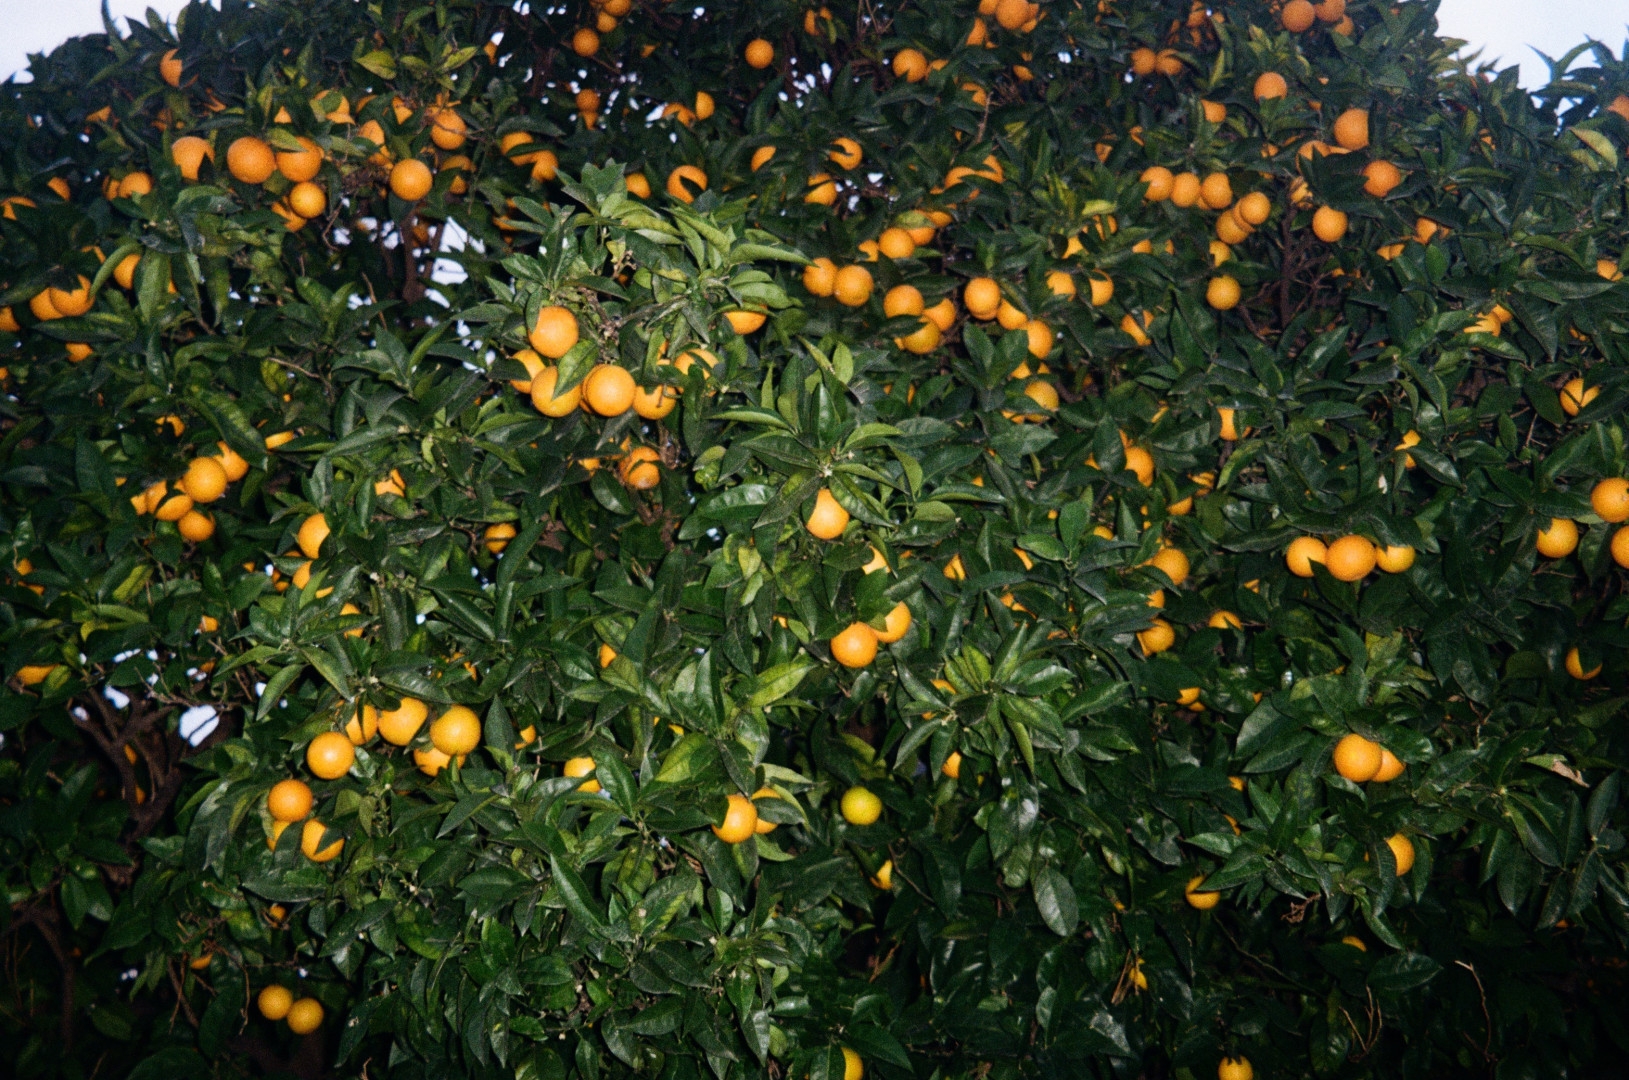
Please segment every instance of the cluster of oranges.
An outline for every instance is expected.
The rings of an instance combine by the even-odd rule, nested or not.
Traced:
[[[277,983],[264,986],[257,997],[257,1007],[264,1018],[274,1021],[284,1020],[292,1032],[298,1035],[305,1035],[315,1031],[320,1027],[324,1016],[323,1006],[315,998],[307,997],[296,1000],[289,988]]]
[[[208,540],[215,532],[215,521],[198,507],[217,501],[225,495],[228,484],[242,479],[250,469],[247,461],[224,442],[218,442],[219,454],[194,458],[178,480],[158,480],[139,493],[130,497],[130,502],[137,515],[152,514],[158,521],[174,522],[183,538],[196,543]],[[180,420],[172,417],[166,419],[173,425],[180,425]]]

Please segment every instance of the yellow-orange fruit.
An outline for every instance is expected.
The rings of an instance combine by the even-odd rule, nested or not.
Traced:
[[[1333,763],[1336,770],[1342,777],[1355,783],[1363,783],[1374,779],[1382,765],[1382,749],[1380,745],[1353,732],[1345,736],[1337,743],[1333,755]]]

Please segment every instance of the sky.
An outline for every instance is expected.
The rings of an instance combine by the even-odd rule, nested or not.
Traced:
[[[1530,87],[1544,83],[1547,69],[1528,47],[1533,46],[1555,58],[1590,35],[1621,51],[1629,32],[1629,5],[1620,0],[1442,0],[1438,18],[1443,35],[1466,40],[1472,49],[1483,48],[1483,60],[1501,59],[1500,67],[1521,64],[1523,84]],[[0,23],[11,28],[0,39],[0,78],[25,69],[29,52],[47,51],[70,36],[101,31],[99,0],[0,0]],[[140,18],[149,6],[164,16],[171,16],[184,5],[182,0],[107,0],[117,21],[131,15]]]

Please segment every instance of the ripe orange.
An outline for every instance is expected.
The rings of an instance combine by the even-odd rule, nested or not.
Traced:
[[[1563,518],[1552,518],[1548,527],[1539,529],[1535,545],[1539,553],[1550,558],[1560,558],[1569,554],[1577,547],[1579,536],[1577,526],[1572,520]]]
[[[633,449],[624,459],[619,471],[623,482],[635,490],[644,491],[652,489],[660,482],[659,455],[653,448],[642,446]]]
[[[576,317],[564,307],[553,305],[540,310],[534,325],[527,335],[531,347],[539,354],[550,359],[558,359],[564,356],[579,340],[579,329]]]
[[[450,756],[462,756],[472,751],[479,745],[481,736],[481,722],[473,711],[463,705],[453,705],[430,725],[430,738],[436,749]]]
[[[1242,622],[1237,614],[1226,610],[1218,610],[1211,615],[1207,623],[1209,628],[1242,630]]]
[[[303,998],[293,1003],[287,1014],[286,1020],[291,1031],[298,1035],[308,1034],[316,1030],[323,1020],[324,1012],[322,1005],[313,998]]]
[[[175,522],[182,537],[191,543],[201,543],[207,540],[214,534],[215,526],[213,519],[197,510],[189,510]]]
[[[1576,416],[1580,410],[1591,403],[1600,393],[1600,386],[1586,387],[1583,377],[1575,377],[1564,384],[1560,396],[1560,404],[1564,412],[1570,416]]]
[[[301,218],[309,219],[317,217],[324,213],[327,207],[327,197],[325,191],[317,184],[307,181],[302,181],[294,186],[286,197],[290,209]]]
[[[1263,192],[1249,192],[1238,201],[1238,216],[1247,224],[1251,226],[1258,226],[1264,223],[1270,215],[1271,202]]]
[[[1629,520],[1629,481],[1623,478],[1611,477],[1599,481],[1594,487],[1591,493],[1591,505],[1596,514],[1605,521],[1611,523],[1619,523]]]
[[[849,825],[864,826],[872,824],[879,819],[882,809],[882,803],[879,797],[863,786],[853,786],[846,790],[840,801],[840,812]]]
[[[321,779],[332,780],[345,775],[353,765],[355,758],[355,747],[345,736],[337,732],[329,731],[318,734],[308,745],[306,755],[307,763],[313,774]]]
[[[378,715],[378,732],[385,741],[398,746],[405,746],[413,741],[428,715],[428,708],[422,701],[404,696],[397,708],[380,711]]]
[[[267,811],[274,820],[287,823],[301,820],[311,813],[314,795],[308,785],[297,779],[285,779],[273,785],[267,796]]]
[[[172,87],[180,87],[183,70],[183,64],[177,55],[178,49],[170,49],[164,53],[160,60],[159,71],[162,80]]]
[[[1327,548],[1323,542],[1313,537],[1297,537],[1290,543],[1285,556],[1287,566],[1294,575],[1305,578],[1313,577],[1312,563],[1325,563]]]
[[[392,194],[405,201],[412,202],[422,199],[431,189],[433,182],[433,174],[426,163],[416,158],[409,158],[399,162],[392,168],[389,178],[389,186]]]
[[[1206,301],[1213,308],[1219,310],[1230,310],[1238,304],[1242,296],[1242,290],[1238,280],[1229,275],[1221,275],[1210,280],[1207,286]]]
[[[1060,400],[1057,390],[1051,383],[1040,379],[1036,379],[1029,382],[1024,388],[1024,395],[1041,407],[1049,411],[1056,411],[1059,406]],[[1038,422],[1046,419],[1045,414],[1032,414],[1027,418],[1033,421]]]
[[[1354,535],[1347,535],[1337,539],[1327,547],[1324,561],[1331,575],[1341,581],[1352,582],[1360,580],[1373,570],[1376,564],[1376,552],[1373,543],[1365,538]]]
[[[872,274],[864,267],[850,264],[838,271],[835,277],[833,293],[836,299],[845,306],[856,307],[864,305],[870,297],[873,287]]]
[[[940,770],[943,775],[952,779],[959,779],[963,758],[959,752],[953,750],[945,760]]]
[[[121,179],[116,190],[116,197],[127,198],[149,194],[153,188],[151,177],[145,172],[139,170],[128,174]],[[5,212],[8,217],[13,216],[8,204]],[[15,200],[28,205],[34,205],[26,200]]]
[[[896,53],[892,61],[892,69],[895,76],[912,83],[921,81],[928,75],[928,64],[924,54],[913,48],[905,48]]]
[[[431,129],[431,140],[439,148],[445,150],[456,150],[463,145],[467,137],[467,125],[461,116],[451,108],[439,108],[429,110],[424,118]]]
[[[77,287],[72,289],[64,289],[53,286],[46,291],[51,307],[62,316],[71,317],[84,314],[89,311],[94,302],[90,290],[90,281],[80,274]]]
[[[737,335],[744,336],[753,333],[762,328],[767,319],[767,315],[762,312],[736,309],[724,312],[726,320]]]
[[[817,493],[814,506],[806,522],[806,529],[816,538],[829,541],[838,538],[846,528],[850,518],[848,511],[839,504],[827,488],[821,488]]]
[[[308,137],[296,136],[297,140],[303,149],[297,151],[281,150],[276,152],[274,156],[277,170],[292,183],[297,184],[313,180],[319,172],[324,156],[320,146]]]
[[[1226,209],[1232,205],[1234,200],[1230,180],[1226,174],[1218,172],[1207,175],[1201,183],[1200,194],[1200,201],[1208,209],[1219,211]]]
[[[214,149],[205,139],[190,135],[177,138],[171,147],[171,158],[185,179],[191,181],[196,181],[199,176],[199,170],[204,159],[214,160]]]
[[[693,202],[695,197],[686,186],[686,181],[700,193],[708,188],[708,178],[705,172],[696,166],[687,164],[677,167],[669,173],[666,183],[666,190],[668,194],[688,204]]]
[[[1611,541],[1610,548],[1611,554],[1614,560],[1620,567],[1629,568],[1629,525],[1615,531]]]
[[[1146,655],[1150,656],[1170,649],[1175,643],[1174,630],[1170,623],[1162,619],[1154,619],[1148,628],[1136,634],[1138,644]]]
[[[642,418],[652,420],[662,419],[673,411],[676,406],[678,394],[675,387],[660,385],[650,389],[640,388],[636,391],[633,404],[634,411]]]
[[[1174,585],[1179,586],[1188,578],[1190,570],[1190,562],[1182,550],[1172,547],[1162,547],[1149,561],[1149,565],[1164,572]]]
[[[850,170],[858,167],[863,158],[862,150],[856,141],[846,136],[841,136],[834,140],[831,148],[827,154],[828,159],[840,168]]]
[[[976,318],[987,320],[994,317],[998,312],[1003,301],[999,286],[994,280],[986,277],[977,277],[970,280],[964,288],[963,300],[969,311]]]
[[[1367,148],[1370,142],[1369,123],[1369,114],[1366,109],[1350,108],[1341,113],[1336,119],[1333,126],[1333,132],[1337,145],[1349,151],[1353,151]]]
[[[837,268],[831,259],[822,257],[816,259],[803,269],[802,280],[805,289],[813,295],[822,297],[831,296],[834,290]]]
[[[1185,901],[1196,910],[1209,910],[1217,906],[1221,899],[1221,893],[1213,891],[1201,891],[1205,881],[1205,875],[1200,875],[1190,879],[1184,890]]]
[[[1565,656],[1564,665],[1568,674],[1575,679],[1582,681],[1592,680],[1600,674],[1603,665],[1599,664],[1587,671],[1584,670],[1578,647],[1571,647]]]
[[[581,756],[572,758],[566,761],[562,769],[562,775],[575,778],[586,777],[595,770],[595,762],[591,757]],[[576,786],[578,791],[591,794],[601,791],[601,787],[597,780],[589,779]]]
[[[208,503],[219,499],[225,492],[228,480],[225,470],[217,458],[201,457],[191,461],[178,486],[196,503]]]
[[[652,192],[648,178],[641,172],[629,173],[625,178],[625,186],[628,193],[642,199],[647,199],[651,196]]]
[[[1152,203],[1163,201],[1171,197],[1175,178],[1171,171],[1164,166],[1149,166],[1140,174],[1139,179],[1146,187],[1143,198]]]
[[[1221,1059],[1218,1068],[1218,1080],[1253,1080],[1253,1069],[1248,1059],[1242,1056],[1236,1057],[1228,1056]]]
[[[1365,165],[1362,174],[1366,179],[1363,191],[1377,198],[1383,198],[1399,185],[1403,179],[1402,171],[1392,162],[1382,159],[1376,159]]]
[[[309,516],[301,523],[296,535],[296,542],[302,553],[309,559],[318,558],[322,544],[330,534],[330,528],[323,513],[317,513]]]
[[[356,746],[363,746],[378,733],[379,711],[373,706],[364,704],[358,707],[355,714],[345,725],[345,736]]]
[[[1344,212],[1325,206],[1317,209],[1313,215],[1312,226],[1314,234],[1321,240],[1327,243],[1336,243],[1346,235],[1348,224],[1348,217]]]
[[[533,406],[543,415],[556,418],[567,416],[577,408],[581,399],[582,383],[559,395],[555,394],[559,371],[553,366],[544,368],[533,377],[530,384],[530,395]]]
[[[1374,779],[1381,767],[1383,757],[1381,745],[1353,732],[1345,736],[1337,743],[1333,753],[1333,763],[1336,770],[1342,777],[1355,783],[1363,783]]]
[[[885,629],[875,632],[878,642],[891,644],[900,640],[909,630],[912,623],[911,611],[904,601],[899,601],[885,618]]]
[[[1315,21],[1315,13],[1313,5],[1309,0],[1289,0],[1280,11],[1281,23],[1285,29],[1293,33],[1302,33],[1309,29]]]
[[[1094,271],[1089,275],[1090,297],[1091,304],[1095,307],[1106,305],[1112,298],[1114,293],[1114,285],[1112,279],[1106,274],[1100,271]]]
[[[244,136],[235,140],[228,149],[227,158],[228,171],[236,179],[244,183],[256,185],[263,184],[276,169],[276,161],[270,146],[262,140],[253,136]]]
[[[1406,765],[1388,749],[1381,747],[1381,765],[1373,778],[1373,782],[1385,783],[1394,780],[1405,771]]]
[[[483,533],[483,542],[488,551],[494,554],[500,554],[517,534],[517,528],[512,523],[499,523],[488,526]]]
[[[1412,842],[1400,832],[1386,839],[1386,844],[1390,848],[1396,863],[1396,876],[1400,877],[1406,875],[1411,869],[1415,861],[1415,851]]]
[[[803,200],[806,204],[830,206],[835,204],[837,197],[837,190],[835,182],[828,173],[817,173],[808,178],[807,185],[808,189]]]
[[[510,385],[519,392],[530,395],[532,379],[540,373],[545,367],[541,358],[536,352],[529,348],[524,348],[514,354],[511,359],[519,363],[526,369],[527,375],[526,379],[510,379]]]
[[[1142,485],[1147,486],[1152,484],[1155,472],[1155,466],[1150,452],[1143,447],[1135,446],[1128,446],[1125,451],[1125,468],[1135,474]]]
[[[1377,568],[1387,573],[1403,573],[1412,566],[1416,557],[1416,550],[1411,545],[1389,545],[1382,547],[1377,545],[1375,551]]]
[[[1283,76],[1275,72],[1266,72],[1259,76],[1253,85],[1253,92],[1255,99],[1259,101],[1284,98],[1288,91],[1288,84]]]
[[[761,38],[756,38],[749,42],[744,51],[745,60],[750,67],[761,70],[767,67],[774,61],[774,49],[771,43]]]
[[[305,821],[301,834],[301,850],[311,861],[321,863],[330,861],[338,856],[343,849],[345,841],[338,838],[324,848],[319,846],[326,830],[326,826],[315,818]]]
[[[265,986],[257,997],[257,1006],[262,1016],[273,1021],[282,1020],[287,1016],[294,1001],[291,991],[280,985],[273,984]]]
[[[1130,56],[1131,70],[1133,74],[1139,77],[1145,77],[1153,73],[1157,67],[1158,57],[1154,50],[1146,47],[1140,47],[1132,51]]]
[[[1228,113],[1226,105],[1221,103],[1202,99],[1200,103],[1206,122],[1219,125],[1225,121]]]
[[[573,35],[570,42],[572,50],[576,55],[586,58],[595,55],[599,49],[600,41],[598,33],[593,29],[586,27],[578,29]]]
[[[615,364],[596,364],[582,382],[583,399],[591,410],[599,415],[609,417],[622,415],[631,408],[638,389],[636,382],[627,370]]]
[[[829,645],[833,656],[840,664],[851,669],[865,667],[875,659],[878,647],[878,637],[875,631],[864,622],[854,622],[831,639]]]
[[[749,797],[739,794],[730,794],[727,799],[728,806],[722,824],[712,826],[712,832],[727,844],[738,844],[757,834],[758,816],[756,806]]]

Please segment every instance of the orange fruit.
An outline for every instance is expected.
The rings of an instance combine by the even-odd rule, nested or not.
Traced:
[[[767,317],[765,313],[738,309],[726,311],[725,316],[726,320],[737,335],[743,336],[753,333],[762,328],[766,321]]]
[[[850,514],[835,499],[828,488],[822,488],[817,492],[815,504],[806,522],[806,527],[810,534],[821,540],[833,540],[842,534],[850,520]]]
[[[579,329],[576,317],[564,307],[553,305],[540,310],[534,325],[527,335],[531,347],[539,354],[550,359],[558,359],[564,356],[579,340]]]
[[[273,1021],[282,1020],[287,1016],[294,1001],[291,991],[281,985],[274,984],[264,987],[257,997],[257,1006],[262,1016]]]
[[[280,822],[293,822],[301,820],[311,813],[313,805],[313,795],[308,785],[297,779],[285,779],[273,785],[267,796],[267,811],[273,819]]]
[[[319,1028],[324,1016],[323,1006],[313,998],[303,998],[293,1003],[287,1014],[286,1021],[291,1031],[298,1035],[308,1034]]]
[[[1139,179],[1146,187],[1143,198],[1150,202],[1161,202],[1171,197],[1175,177],[1169,169],[1158,165],[1149,167],[1140,174]]]
[[[1381,765],[1373,778],[1373,782],[1383,783],[1393,781],[1404,772],[1406,768],[1405,764],[1388,749],[1381,747]]]
[[[433,182],[433,174],[426,163],[416,158],[409,158],[399,162],[392,168],[389,178],[389,186],[392,194],[405,201],[412,202],[422,199],[431,189]]]
[[[1144,448],[1136,446],[1128,446],[1125,451],[1125,468],[1134,473],[1143,486],[1148,486],[1152,483],[1155,472],[1155,467],[1151,454]]]
[[[998,312],[1003,301],[999,286],[994,280],[986,277],[977,277],[970,280],[964,288],[963,301],[972,315],[976,318],[987,320],[994,317]]]
[[[217,459],[209,457],[199,457],[190,462],[186,471],[179,483],[182,490],[196,503],[208,503],[219,499],[225,492],[228,481],[226,471]]]
[[[352,744],[358,746],[364,745],[377,734],[379,713],[373,706],[364,704],[358,707],[354,716],[346,723],[345,734]]]
[[[652,420],[662,419],[673,411],[677,402],[677,392],[674,387],[660,385],[650,389],[640,388],[636,391],[633,403],[634,412],[642,418]]]
[[[625,187],[630,194],[647,200],[653,193],[648,179],[642,172],[629,173],[625,178]]]
[[[126,198],[149,194],[153,188],[151,177],[145,172],[139,170],[128,174],[121,179],[116,190],[116,197]],[[9,204],[12,200],[8,200],[5,214],[8,218],[13,216]],[[29,200],[20,199],[15,201],[25,205],[34,205]]]
[[[307,136],[297,136],[296,140],[303,149],[297,151],[281,150],[277,151],[274,156],[276,168],[289,182],[297,184],[313,180],[319,172],[324,156],[321,147]]]
[[[813,295],[822,297],[831,296],[835,288],[837,268],[831,259],[822,257],[816,259],[803,269],[802,280],[805,289]]]
[[[1207,122],[1218,125],[1224,122],[1227,116],[1227,108],[1225,104],[1205,100],[1201,100],[1202,111]]]
[[[872,275],[866,268],[856,265],[848,265],[838,271],[834,280],[833,296],[844,306],[855,307],[862,306],[870,297],[873,287]]]
[[[1172,547],[1161,547],[1149,561],[1149,565],[1164,572],[1175,586],[1181,586],[1190,574],[1190,562],[1182,550]]]
[[[186,180],[195,181],[199,178],[199,170],[204,159],[214,160],[214,149],[205,139],[189,135],[176,139],[171,148],[171,159]]]
[[[208,540],[215,532],[215,524],[210,517],[196,510],[189,510],[176,521],[177,528],[182,537],[191,543],[201,543]]]
[[[599,415],[607,417],[620,416],[631,408],[638,389],[636,382],[627,370],[615,364],[596,364],[582,382],[582,395],[589,408]]]
[[[1360,580],[1373,570],[1376,564],[1376,553],[1374,544],[1365,538],[1354,535],[1347,535],[1337,539],[1327,546],[1324,562],[1331,575],[1341,581],[1352,582]]]
[[[940,770],[943,775],[952,779],[959,779],[963,758],[959,752],[953,750],[945,760]]]
[[[164,53],[160,60],[159,71],[162,80],[172,87],[179,87],[181,82],[183,67],[182,62],[177,55],[178,49],[170,49]]]
[[[296,535],[296,541],[302,553],[309,559],[317,559],[322,544],[330,534],[330,528],[323,513],[309,515],[301,524]]]
[[[1203,891],[1202,887],[1205,881],[1205,876],[1201,875],[1190,879],[1184,890],[1184,896],[1187,903],[1197,910],[1208,910],[1217,906],[1221,899],[1221,893],[1213,891]]]
[[[840,811],[844,819],[850,824],[858,826],[867,826],[877,821],[881,815],[882,803],[879,797],[863,786],[853,786],[845,791],[840,801]]]
[[[1355,783],[1365,783],[1375,778],[1382,765],[1383,753],[1380,745],[1355,733],[1350,733],[1338,741],[1333,753],[1333,763],[1336,770],[1342,777]]]
[[[1563,518],[1552,518],[1548,527],[1540,529],[1537,535],[1536,546],[1539,553],[1550,558],[1561,558],[1571,553],[1577,546],[1579,536],[1577,526],[1572,520]]]
[[[902,639],[912,625],[912,617],[910,609],[904,602],[900,600],[885,618],[885,629],[875,632],[878,642],[891,644]]]
[[[576,55],[586,58],[595,55],[599,49],[600,41],[598,33],[592,28],[584,27],[578,29],[573,35],[570,42],[571,48]]]
[[[1569,675],[1576,679],[1583,681],[1588,681],[1598,676],[1603,666],[1598,664],[1587,672],[1583,669],[1581,657],[1577,647],[1572,647],[1565,656],[1564,666]]]
[[[1238,615],[1230,611],[1224,610],[1218,610],[1211,615],[1207,623],[1209,628],[1242,630],[1242,622]]]
[[[1150,656],[1170,649],[1175,643],[1174,628],[1164,619],[1154,619],[1149,628],[1136,634],[1138,643],[1145,654]]]
[[[290,209],[296,214],[303,218],[309,219],[317,217],[324,213],[327,207],[327,197],[325,191],[317,184],[307,181],[302,181],[294,186],[286,197]]]
[[[423,701],[404,696],[396,709],[383,710],[378,713],[378,732],[385,741],[398,746],[405,746],[413,741],[428,715],[428,708]]]
[[[1200,184],[1200,201],[1208,209],[1219,211],[1229,208],[1234,200],[1230,180],[1226,174],[1218,172],[1207,175]]]
[[[1564,384],[1559,398],[1562,409],[1568,416],[1576,416],[1580,410],[1591,403],[1600,394],[1600,386],[1587,387],[1583,378],[1575,377]]]
[[[666,190],[668,194],[688,204],[693,202],[695,197],[686,186],[687,181],[699,191],[705,191],[708,186],[708,178],[705,172],[696,166],[687,164],[676,167],[669,175],[666,182]]]
[[[1325,206],[1317,209],[1313,215],[1312,226],[1314,234],[1321,240],[1327,243],[1336,243],[1345,236],[1348,226],[1347,213]]]
[[[885,295],[883,302],[884,315],[891,317],[922,314],[924,310],[924,300],[919,290],[909,284],[902,284],[890,289]]]
[[[1367,148],[1370,142],[1369,123],[1369,114],[1366,109],[1350,108],[1342,112],[1336,119],[1333,126],[1333,132],[1337,145],[1349,151],[1361,150]]]
[[[892,69],[895,76],[912,83],[921,81],[928,75],[928,64],[924,54],[913,48],[905,48],[896,53],[892,60]]]
[[[263,184],[276,169],[276,161],[270,146],[262,140],[253,136],[244,136],[235,140],[228,149],[227,158],[228,171],[236,179],[244,183],[256,185]]]
[[[624,459],[619,471],[623,482],[633,489],[643,491],[652,489],[660,482],[659,455],[652,447],[635,447]]]
[[[301,832],[301,850],[311,861],[321,863],[330,861],[338,856],[343,849],[345,841],[338,838],[324,848],[319,846],[326,830],[326,826],[318,820],[313,818],[305,822]]]
[[[1306,31],[1313,25],[1316,16],[1313,5],[1309,0],[1290,0],[1283,7],[1280,13],[1280,20],[1283,28],[1293,33],[1300,33]]]
[[[562,769],[562,775],[575,778],[586,777],[595,770],[595,762],[591,757],[581,756],[572,758],[566,761]],[[597,780],[589,779],[578,785],[576,790],[590,794],[598,792],[601,788]]]
[[[1184,209],[1191,208],[1199,202],[1202,184],[1200,178],[1192,172],[1182,172],[1173,177],[1169,198],[1173,205]]]
[[[518,531],[514,525],[509,523],[499,523],[488,526],[483,533],[483,542],[488,551],[494,554],[500,554],[507,546],[509,541],[516,536]]]
[[[1230,310],[1238,304],[1242,296],[1242,290],[1238,280],[1229,275],[1221,275],[1211,279],[1207,285],[1206,294],[1206,302],[1216,310]],[[1223,438],[1229,437],[1224,433]]]
[[[519,363],[526,369],[527,375],[526,379],[511,379],[510,384],[514,389],[523,394],[530,394],[532,381],[545,367],[541,357],[530,348],[520,350],[510,358]]]
[[[1253,1069],[1248,1059],[1242,1056],[1236,1057],[1228,1056],[1222,1058],[1218,1066],[1218,1080],[1253,1080]]]
[[[880,253],[892,259],[901,259],[908,258],[915,254],[916,243],[909,232],[903,228],[896,226],[884,230],[877,240]]]
[[[1218,411],[1220,426],[1219,434],[1221,439],[1225,441],[1237,441],[1242,435],[1236,426],[1236,409],[1218,406]],[[1249,435],[1251,428],[1245,427],[1243,431],[1243,435]]]
[[[429,110],[424,118],[431,129],[431,140],[441,150],[456,150],[465,143],[467,136],[467,125],[461,116],[451,108],[439,108]]]
[[[559,395],[555,394],[559,371],[553,366],[544,368],[533,377],[530,384],[530,395],[533,406],[543,415],[556,418],[567,416],[577,408],[581,399],[582,383]]]
[[[1594,487],[1591,493],[1591,507],[1604,522],[1619,523],[1629,520],[1629,481],[1623,478],[1613,477],[1599,481]]]
[[[1288,85],[1283,76],[1275,72],[1266,72],[1259,76],[1253,85],[1253,92],[1255,99],[1259,101],[1284,98],[1288,91]]]
[[[863,158],[863,153],[858,143],[850,137],[842,136],[833,141],[832,148],[827,154],[828,159],[840,168],[848,170],[858,167]]]
[[[1386,839],[1387,846],[1391,849],[1396,865],[1396,876],[1400,877],[1406,875],[1411,869],[1415,861],[1415,851],[1412,842],[1400,832]]]
[[[817,173],[810,177],[807,182],[808,190],[804,196],[804,202],[808,204],[830,206],[835,204],[837,197],[837,190],[835,181],[827,173]]]
[[[1385,573],[1400,573],[1409,569],[1414,563],[1416,556],[1416,550],[1411,545],[1387,545],[1383,547],[1376,545],[1376,566]]]
[[[738,844],[757,834],[758,816],[756,806],[749,797],[739,794],[730,794],[727,799],[727,810],[722,824],[711,826],[715,835],[728,844]]]
[[[777,823],[766,820],[760,816],[756,821],[754,828],[755,833],[762,835],[772,832],[778,827]],[[776,799],[780,797],[772,788],[762,787],[752,794],[751,799],[755,802],[760,799]]]
[[[1153,73],[1157,69],[1158,57],[1154,50],[1144,47],[1140,47],[1132,51],[1130,56],[1131,72],[1139,77],[1145,77]]]
[[[854,622],[831,639],[829,645],[833,656],[840,664],[851,669],[865,667],[875,659],[878,645],[878,634],[864,622]]]
[[[1620,567],[1629,568],[1629,525],[1615,531],[1611,541],[1610,548],[1613,559]]]
[[[1396,165],[1386,160],[1378,159],[1368,163],[1361,172],[1367,178],[1364,187],[1365,192],[1377,198],[1383,198],[1402,182],[1403,175]]]
[[[318,734],[308,745],[306,755],[307,763],[313,774],[324,780],[338,779],[349,771],[355,761],[355,747],[342,733],[330,731]]]
[[[473,711],[463,705],[453,705],[430,725],[430,738],[436,749],[450,756],[462,756],[472,751],[479,745],[481,736],[481,722]]]
[[[1285,556],[1287,566],[1296,577],[1310,578],[1314,576],[1312,563],[1325,563],[1328,549],[1323,542],[1313,537],[1297,537],[1290,543]]]
[[[1089,276],[1090,298],[1091,304],[1095,307],[1106,305],[1113,298],[1114,286],[1112,279],[1106,274],[1100,271],[1095,271]]]
[[[1270,215],[1271,203],[1267,196],[1263,193],[1258,191],[1249,193],[1240,199],[1238,205],[1238,215],[1244,223],[1253,226],[1258,226],[1266,222]]]
[[[81,274],[78,278],[78,287],[71,289],[63,289],[54,285],[47,290],[47,295],[51,305],[60,315],[67,317],[82,315],[90,310],[94,302],[90,289],[90,281]]]
[[[745,60],[750,67],[761,70],[767,67],[774,61],[774,49],[771,43],[761,38],[756,38],[749,42],[744,51]]]

